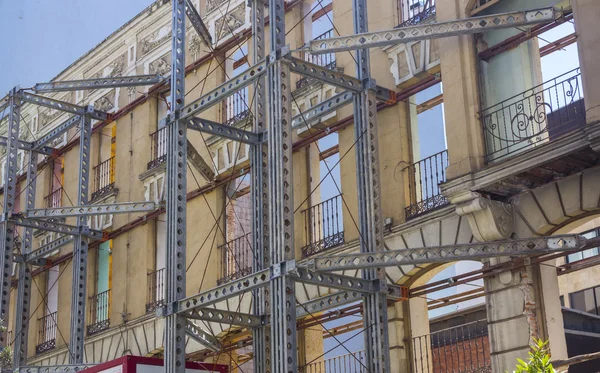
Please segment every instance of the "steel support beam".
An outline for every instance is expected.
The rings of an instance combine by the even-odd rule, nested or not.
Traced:
[[[268,165],[267,142],[251,145],[250,153],[251,161],[251,193],[253,217],[252,222],[252,246],[253,250],[252,267],[254,273],[269,267],[269,238],[268,215],[269,209],[268,186]],[[254,37],[252,45],[253,51],[253,66],[266,58],[265,47],[265,0],[253,0],[251,5],[252,33]],[[254,356],[253,360],[254,372],[271,373],[270,357],[271,353],[270,336],[270,329],[266,326],[252,328],[252,335]],[[252,131],[262,137],[266,136],[267,125],[266,106],[266,87],[265,76],[261,76],[254,82],[253,121]],[[267,314],[268,302],[268,288],[259,288],[252,291],[252,314],[256,317]]]
[[[188,128],[194,130],[215,135],[246,144],[257,144],[262,142],[263,138],[262,134],[248,131],[235,127],[200,118],[191,118],[186,121]]]
[[[552,21],[558,17],[553,7],[489,15],[445,22],[425,24],[374,32],[362,32],[351,35],[310,41],[309,48],[312,53],[327,53],[354,50],[361,48],[367,48],[380,47],[421,40],[431,39],[486,32],[492,30],[522,26]]]
[[[357,93],[361,92],[367,89],[373,91],[376,95],[377,99],[387,102],[395,102],[396,97],[395,92],[386,88],[373,84],[373,81],[369,80],[364,81],[334,70],[329,69],[294,57],[288,56],[287,58],[290,62],[290,69],[294,72],[338,87],[347,90]]]
[[[372,293],[379,290],[374,281],[370,280],[366,280],[361,278],[322,272],[316,272],[308,270],[304,268],[297,268],[295,277],[298,282],[331,288],[349,291],[356,291],[364,293]]]
[[[60,217],[83,216],[115,214],[142,212],[154,211],[157,207],[154,202],[124,202],[126,203],[103,204],[53,208],[35,209],[29,209],[23,214],[28,218],[51,218]]]
[[[72,267],[73,267],[73,280],[71,307],[71,315],[69,349],[71,353],[69,359],[70,364],[82,364],[84,356],[84,343],[86,312],[87,290],[86,292],[88,257],[88,236],[81,233],[87,230],[86,223],[87,218],[84,215],[77,218],[78,226],[81,231],[79,234],[74,234],[74,243]],[[89,196],[89,179],[90,157],[91,137],[92,131],[90,115],[82,115],[80,125],[79,165],[80,163],[77,204],[80,206],[87,205]]]
[[[344,254],[312,259],[307,264],[308,268],[318,271],[334,271],[354,269],[359,269],[435,263],[443,263],[462,260],[475,260],[496,257],[523,256],[575,250],[588,246],[586,238],[576,235],[562,235],[558,236],[538,237],[523,239],[515,239],[483,243],[477,243],[394,250],[374,253],[364,253]]]
[[[377,122],[377,104],[375,94],[371,91],[363,91],[354,96],[354,125],[356,144],[356,165],[359,225],[359,231],[360,251],[365,253],[374,252],[382,252],[384,248],[379,165]],[[390,373],[390,359],[387,308],[386,282],[385,270],[381,268],[362,270],[362,277],[366,280],[379,281],[381,291],[366,295],[363,302],[364,308],[363,318],[366,359],[366,369],[372,373]],[[356,34],[368,32],[367,0],[353,0],[353,16],[354,30]],[[357,49],[356,54],[356,69],[358,79],[365,82],[371,81],[370,58],[370,53],[368,49]]]
[[[17,163],[17,156],[19,140],[19,133],[21,101],[18,94],[18,89],[16,87],[11,91],[9,99],[8,138],[6,156],[7,161],[4,176],[3,210],[2,221],[0,224],[0,319],[7,322],[10,308],[10,302],[11,282],[15,244],[15,224],[10,219],[12,216],[16,197]],[[0,334],[0,348],[7,347],[6,332]]]
[[[218,351],[221,349],[221,345],[217,338],[201,329],[199,326],[188,320],[184,320],[185,324],[185,334],[186,334],[199,343],[214,351]],[[185,342],[184,347],[185,349]]]
[[[144,86],[157,84],[163,82],[164,78],[159,75],[141,75],[137,76],[114,77],[102,78],[97,78],[81,80],[63,81],[40,83],[36,84],[33,88],[33,92],[40,93],[58,92],[69,91],[73,91],[93,89],[100,89],[121,87]]]
[[[306,111],[297,115],[292,118],[292,128],[296,129],[305,126],[311,127],[316,121],[324,116],[333,112],[345,106],[353,101],[353,93],[349,91],[345,91],[332,97],[329,99],[320,103]]]
[[[80,123],[81,119],[81,115],[75,115],[56,127],[48,133],[40,138],[33,143],[36,149],[40,148],[46,145],[61,136],[70,129],[74,127]]]
[[[22,366],[15,372],[20,373],[76,373],[88,368],[94,367],[99,364],[75,364],[73,365],[66,365],[44,366]]]
[[[191,319],[199,320],[209,322],[221,323],[229,325],[236,325],[250,327],[259,327],[265,325],[265,319],[263,316],[246,314],[242,313],[208,308],[197,308],[185,314],[185,316]]]
[[[94,239],[99,240],[103,238],[103,232],[101,231],[90,229],[83,224],[79,226],[75,226],[51,221],[47,220],[27,218],[22,216],[21,214],[17,215],[15,214],[9,221],[19,226],[27,227],[41,230],[54,232],[69,235],[80,235]]]
[[[203,308],[220,302],[233,297],[237,297],[254,289],[265,286],[269,283],[270,273],[271,270],[268,268],[253,274],[214,288],[208,291],[202,292],[196,295],[180,300],[176,308],[179,313],[184,313],[196,308]]]
[[[188,139],[187,144],[187,156],[188,160],[204,178],[208,181],[213,181],[216,175],[213,167],[207,163],[204,159],[195,148]],[[180,125],[185,126],[185,124],[183,123]]]
[[[27,357],[31,291],[32,277],[28,263],[25,261],[19,264],[19,272],[17,290],[17,299],[15,323],[15,340],[13,352],[13,370],[26,363]],[[36,190],[36,184],[35,180],[38,167],[38,154],[33,151],[29,151],[27,170],[26,208],[33,208],[35,204]],[[21,243],[21,255],[25,257],[31,252],[33,245],[33,228],[29,227],[25,229],[23,240]]]
[[[165,300],[167,305],[173,305],[185,298],[186,284],[186,205],[188,142],[187,137],[187,126],[179,117],[168,124],[167,131],[166,195],[166,217],[167,223],[166,234],[167,238],[165,254],[166,272]],[[186,29],[185,0],[172,0],[172,36],[171,55],[172,55],[170,104],[174,113],[180,115],[185,101],[185,55]],[[165,318],[164,327],[164,350],[165,358],[164,365],[166,373],[185,373],[185,340],[186,330],[190,328],[190,324],[183,315],[171,311]]]
[[[250,85],[262,76],[266,74],[267,66],[267,61],[263,60],[242,73],[236,76],[179,110],[174,110],[175,118],[179,112],[180,119],[187,119],[193,117],[198,114],[217,104],[226,98],[234,94],[241,89]]]
[[[18,148],[22,150],[30,151],[33,150],[38,153],[46,155],[53,155],[55,152],[53,148],[47,147],[46,146],[42,147],[36,149],[34,143],[25,141],[19,141],[18,144]],[[8,145],[8,141],[7,137],[3,136],[0,136],[0,146],[6,146]]]
[[[193,4],[190,0],[186,0],[185,7],[186,14],[191,24],[206,45],[210,47],[212,44],[212,38],[208,29],[202,20],[200,15]]]
[[[108,118],[108,114],[95,109],[93,106],[89,106],[85,107],[37,95],[25,92],[21,92],[20,95],[22,101],[53,109],[70,113],[77,115],[86,115],[93,119],[100,120],[105,120]]]
[[[64,235],[45,245],[41,247],[34,251],[27,253],[25,257],[25,261],[29,263],[34,262],[40,259],[64,246],[74,242],[74,237],[71,235]]]

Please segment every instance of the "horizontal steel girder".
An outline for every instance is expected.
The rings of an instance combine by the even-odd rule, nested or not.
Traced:
[[[82,370],[96,366],[97,364],[79,364],[75,365],[66,365],[44,366],[22,366],[15,370],[15,372],[22,373],[74,373],[82,371]]]
[[[39,209],[32,209],[25,212],[25,217],[30,218],[48,218],[59,217],[82,216],[114,214],[155,211],[157,207],[154,202],[128,202],[126,203],[103,204],[66,207]]]
[[[191,24],[203,41],[207,46],[212,46],[212,38],[208,29],[202,20],[198,12],[193,4],[190,0],[186,0],[185,9],[186,14]]]
[[[325,101],[320,103],[306,111],[297,115],[292,118],[292,128],[298,128],[306,125],[311,126],[319,119],[326,115],[335,111],[340,108],[345,106],[353,101],[354,93],[346,91],[332,97]]]
[[[352,291],[356,291],[364,293],[372,293],[378,290],[376,283],[370,280],[366,280],[361,278],[328,273],[310,271],[305,268],[297,268],[297,274],[292,276],[299,282],[320,286],[345,290]]]
[[[523,239],[515,239],[491,242],[441,246],[410,249],[391,250],[379,253],[361,253],[333,255],[327,257],[310,259],[306,264],[307,268],[317,271],[333,271],[408,265],[417,264],[444,263],[462,260],[475,260],[495,257],[516,256],[523,256],[581,249],[594,239],[588,240],[578,235],[563,235],[559,236],[540,237]]]
[[[36,149],[40,148],[44,146],[62,135],[67,131],[81,122],[81,116],[77,115],[68,119],[45,135],[40,138],[34,142]]]
[[[36,250],[29,253],[25,255],[25,262],[32,262],[37,260],[68,244],[73,243],[74,239],[72,235],[64,235],[41,247]]]
[[[294,72],[310,78],[314,78],[320,81],[357,93],[367,89],[369,89],[375,92],[377,99],[387,102],[395,102],[396,98],[395,92],[386,88],[377,85],[367,86],[360,80],[356,78],[337,71],[332,70],[303,60],[298,58],[288,56],[287,58],[290,62],[290,70]]]
[[[191,118],[186,121],[188,128],[194,130],[211,134],[226,138],[231,140],[249,144],[257,144],[262,142],[263,136],[260,134],[244,130],[231,126],[200,118]]]
[[[101,120],[105,120],[109,117],[107,113],[97,110],[92,106],[85,107],[37,95],[25,92],[20,93],[20,97],[23,101],[45,107],[78,115],[89,115],[92,119]]]
[[[36,84],[32,89],[37,93],[45,93],[52,92],[73,91],[91,89],[97,89],[123,87],[142,86],[152,85],[163,82],[165,79],[159,75],[141,75],[139,76],[113,77],[105,78],[98,78],[81,80],[63,81],[40,83]]]
[[[193,117],[197,114],[200,113],[217,104],[226,98],[234,94],[239,90],[248,86],[257,80],[262,76],[266,74],[267,68],[267,61],[263,60],[242,73],[231,79],[200,98],[185,106],[180,112],[180,119],[187,119]],[[174,119],[170,119],[167,121],[171,122]]]
[[[188,320],[187,319],[185,328],[186,330],[186,334],[199,343],[214,351],[218,351],[221,349],[221,345],[217,338],[203,330],[199,326]]]
[[[336,293],[314,299],[303,304],[297,306],[297,317],[299,318],[313,314],[333,308],[352,303],[357,302],[363,299],[364,294],[358,291],[342,291]]]
[[[386,46],[422,40],[485,32],[491,30],[521,26],[552,21],[556,19],[556,11],[551,7],[532,10],[489,15],[445,22],[425,24],[380,31],[357,34],[324,39],[314,40],[309,43],[309,48],[312,53],[327,53]]]
[[[25,141],[19,140],[18,144],[18,148],[24,150],[30,151],[32,150],[45,155],[53,155],[54,153],[54,149],[49,147],[44,146],[42,147],[36,148],[34,147],[34,143]],[[0,136],[0,146],[7,146],[8,140],[5,136]]]
[[[102,231],[94,230],[84,227],[79,227],[60,223],[23,217],[18,213],[9,219],[17,225],[45,231],[50,231],[60,233],[67,235],[83,235],[93,239],[99,240],[103,238],[103,234]]]
[[[260,316],[228,311],[209,308],[197,308],[184,314],[185,317],[192,319],[231,325],[236,325],[250,327],[259,327],[265,325],[265,319]]]
[[[183,314],[195,308],[204,308],[208,306],[225,300],[230,298],[235,297],[269,284],[271,269],[264,269],[253,274],[228,283],[190,297],[184,299],[178,302],[177,312]]]

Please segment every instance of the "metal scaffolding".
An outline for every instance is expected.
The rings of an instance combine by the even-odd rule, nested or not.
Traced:
[[[293,57],[286,43],[285,0],[268,0],[270,54],[265,53],[265,0],[252,0],[253,67],[190,103],[185,104],[185,65],[186,15],[207,45],[211,44],[210,35],[190,0],[172,0],[172,67],[170,79],[158,76],[123,77],[37,84],[32,90],[41,93],[112,87],[142,86],[170,81],[171,114],[167,116],[166,216],[167,220],[166,272],[166,304],[157,314],[165,319],[165,372],[185,373],[185,339],[189,336],[209,348],[218,350],[221,342],[192,321],[199,320],[252,328],[255,372],[289,373],[298,371],[296,329],[296,318],[357,301],[363,302],[367,370],[373,373],[390,372],[388,336],[387,299],[403,299],[406,295],[401,287],[386,283],[385,267],[413,264],[534,254],[581,249],[589,242],[575,235],[407,250],[386,250],[384,246],[377,134],[377,101],[395,102],[394,92],[377,85],[370,75],[369,47],[408,41],[407,35],[421,39],[470,33],[547,21],[557,15],[550,9],[482,17],[443,23],[435,27],[422,25],[368,34],[367,0],[353,0],[354,36],[319,40],[309,43],[313,53],[356,49],[356,78]],[[83,365],[88,247],[90,240],[102,240],[102,233],[87,227],[87,217],[91,215],[153,211],[159,207],[147,202],[89,205],[89,162],[92,119],[111,120],[110,115],[94,109],[61,102],[15,88],[0,105],[9,107],[8,136],[0,142],[7,147],[7,165],[4,176],[3,214],[0,223],[0,318],[8,320],[13,257],[20,257],[14,366],[25,371],[40,371],[39,367],[25,367],[31,280],[29,266],[38,264],[45,254],[74,242],[72,304],[69,365],[57,367],[57,371],[70,372],[90,365]],[[186,296],[186,195],[188,158],[201,169],[208,168],[187,141],[187,128],[250,144],[251,150],[251,192],[253,208],[252,242],[255,249],[252,264],[253,274],[192,296]],[[352,101],[354,110],[360,253],[336,255],[311,260],[301,266],[296,262],[294,244],[292,128],[303,122],[311,122]],[[34,207],[38,154],[53,156],[56,150],[46,147],[51,141],[77,125],[80,129],[77,207],[44,209]],[[194,117],[250,84],[254,87],[255,95],[252,132]],[[31,143],[19,140],[20,109],[23,102],[51,107],[74,115],[47,135]],[[290,77],[293,72],[342,88],[343,92],[292,119]],[[26,212],[14,213],[18,149],[25,149],[28,153]],[[326,286],[340,291],[296,307],[295,282]],[[251,291],[252,314],[214,310],[206,307]],[[34,228],[62,234],[53,242],[32,252],[32,236]],[[15,226],[27,227],[17,256],[15,242]],[[330,272],[349,269],[361,270],[362,277],[350,277]],[[56,222],[51,218],[77,216],[76,226]],[[0,346],[6,346],[6,333],[0,335]]]

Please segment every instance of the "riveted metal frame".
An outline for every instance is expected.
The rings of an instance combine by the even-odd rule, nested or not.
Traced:
[[[193,4],[190,0],[186,0],[185,8],[186,14],[191,24],[203,41],[207,46],[211,46],[212,42],[212,38],[208,29],[202,20],[198,12]]]
[[[45,93],[54,92],[73,91],[93,89],[101,89],[123,87],[144,86],[157,84],[163,82],[164,78],[159,75],[139,75],[137,76],[114,77],[100,78],[95,78],[82,80],[62,81],[42,83],[36,84],[32,89],[37,93]]]
[[[61,124],[52,130],[47,134],[43,136],[36,141],[35,141],[34,145],[36,149],[40,148],[56,139],[61,136],[67,131],[73,127],[79,124],[81,120],[81,115],[76,115],[71,117]]]
[[[306,111],[297,115],[292,118],[292,128],[300,128],[304,126],[311,126],[319,119],[326,115],[335,111],[340,108],[345,106],[353,101],[353,93],[349,91],[345,91],[334,96],[318,104]]]
[[[221,345],[217,338],[201,329],[200,327],[192,322],[183,318],[182,319],[185,324],[185,334],[189,336],[196,341],[201,344],[215,351],[219,351],[221,349]],[[184,344],[184,350],[185,348],[185,342]],[[180,315],[176,317],[181,317]]]
[[[74,242],[74,236],[70,235],[64,235],[45,245],[41,247],[34,251],[28,253],[25,257],[25,262],[31,263],[36,261],[66,245]]]
[[[123,203],[88,205],[55,208],[33,209],[28,209],[25,213],[25,217],[32,218],[51,218],[60,217],[83,216],[114,214],[140,212],[154,211],[157,207],[154,202],[127,202]]]
[[[16,372],[21,373],[74,373],[79,372],[84,369],[93,367],[98,364],[71,364],[69,365],[41,366],[23,366],[17,369]]]
[[[185,314],[186,317],[192,319],[210,322],[220,323],[250,327],[259,327],[264,325],[264,318],[261,316],[228,311],[210,308],[197,308]]]
[[[257,144],[262,142],[262,135],[231,126],[200,118],[192,118],[186,121],[189,130],[190,129],[215,135],[232,140],[248,144]]]
[[[34,150],[38,153],[46,155],[53,155],[55,150],[49,147],[42,147],[35,149],[35,147],[34,143],[30,142],[23,141],[19,141],[18,144],[18,148],[22,150],[31,151],[29,150]],[[5,136],[0,136],[0,146],[7,146],[8,144],[8,140]]]
[[[108,118],[108,114],[104,112],[95,109],[91,106],[85,107],[53,99],[38,95],[25,92],[21,92],[20,95],[22,101],[58,110],[78,115],[88,115],[90,118],[98,120],[105,120]]]
[[[22,216],[22,214],[14,215],[9,221],[20,226],[27,227],[64,234],[73,235],[80,235],[98,240],[103,238],[103,232],[101,231],[89,229],[85,224],[86,223],[76,226],[55,222],[48,220],[28,218]]]

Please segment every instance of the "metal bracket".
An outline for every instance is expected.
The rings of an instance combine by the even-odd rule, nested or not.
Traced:
[[[185,331],[186,329],[186,334],[199,343],[215,351],[221,350],[221,345],[217,338],[208,333],[203,330],[197,325],[193,323],[186,319]]]

